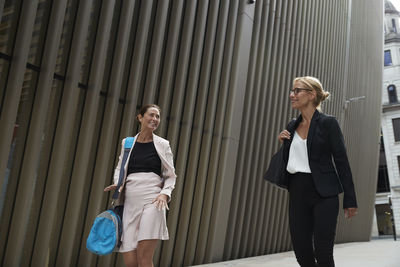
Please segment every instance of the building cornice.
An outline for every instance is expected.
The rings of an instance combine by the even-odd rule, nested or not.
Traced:
[[[396,10],[386,9],[385,12],[385,14],[393,14],[400,15],[400,12]]]
[[[396,36],[388,38],[386,39],[385,37],[385,44],[399,42],[400,44],[400,36],[398,33]]]
[[[400,191],[400,185],[395,185],[397,186],[391,186],[391,189],[395,191]]]
[[[376,193],[375,204],[378,205],[385,204],[389,204],[389,200],[390,192],[383,192],[379,193]]]
[[[382,111],[385,112],[400,110],[400,103],[393,103],[391,104],[383,104],[382,107]]]

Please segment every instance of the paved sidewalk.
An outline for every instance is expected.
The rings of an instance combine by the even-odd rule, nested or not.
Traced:
[[[335,245],[334,255],[335,261],[337,267],[400,267],[400,241],[395,241],[392,239],[379,239],[368,242],[358,242],[341,244]],[[236,260],[211,264],[197,265],[203,267],[298,267],[296,260],[292,251],[288,252],[267,255]]]

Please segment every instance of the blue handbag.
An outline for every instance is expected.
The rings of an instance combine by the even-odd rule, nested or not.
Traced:
[[[89,251],[98,255],[106,255],[111,253],[120,247],[121,243],[122,229],[123,206],[113,206],[113,208],[107,210],[97,215],[92,226],[86,242],[86,246]],[[116,189],[112,197],[113,201],[119,197],[119,189],[122,184],[124,176],[124,166],[126,162],[134,141],[134,137],[126,137],[124,145],[124,150],[118,182]]]
[[[106,255],[112,253],[115,249],[119,247],[121,242],[120,240],[122,233],[122,222],[119,216],[115,213],[113,209],[110,209],[103,212],[96,217],[86,242],[86,246],[89,251],[98,255]]]

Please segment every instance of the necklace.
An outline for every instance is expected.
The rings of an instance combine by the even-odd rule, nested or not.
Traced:
[[[146,139],[144,136],[143,138],[139,132],[139,135],[137,139],[138,142],[143,143],[147,143],[153,141],[152,138],[152,137]]]

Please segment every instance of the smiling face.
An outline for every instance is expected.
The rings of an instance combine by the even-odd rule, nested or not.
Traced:
[[[309,106],[310,105],[312,105],[316,95],[315,91],[307,87],[307,85],[301,82],[297,81],[293,84],[293,87],[290,93],[290,97],[292,108],[295,109],[300,110]]]
[[[141,126],[142,130],[147,129],[151,130],[152,131],[156,130],[159,125],[160,121],[160,112],[157,108],[153,107],[151,107],[147,109],[143,116],[140,114],[138,115],[138,119],[141,124]]]

